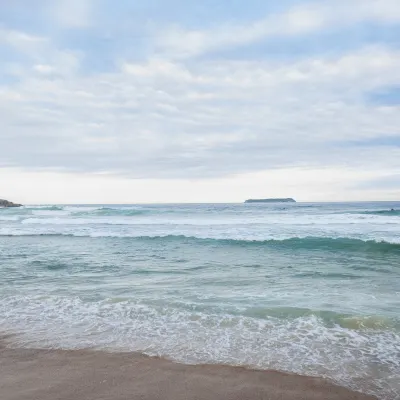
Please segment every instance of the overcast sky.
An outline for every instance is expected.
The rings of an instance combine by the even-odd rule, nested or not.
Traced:
[[[360,200],[400,200],[400,0],[204,0],[200,1],[182,0],[0,0],[0,197],[27,203],[92,203],[241,201],[250,197],[294,197],[301,201]]]

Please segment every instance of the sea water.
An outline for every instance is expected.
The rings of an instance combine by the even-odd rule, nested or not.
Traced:
[[[18,346],[68,349],[91,348],[113,351],[136,351],[166,357],[183,363],[221,363],[325,377],[333,382],[386,399],[400,399],[400,203],[284,203],[276,204],[120,205],[99,205],[29,206],[13,209],[0,209],[0,332],[18,333],[13,343]]]

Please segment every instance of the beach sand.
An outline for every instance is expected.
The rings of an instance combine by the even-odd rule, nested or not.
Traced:
[[[374,398],[333,385],[323,379],[293,375],[272,371],[259,371],[242,368],[217,365],[205,365],[193,366],[178,364],[164,359],[152,358],[134,353],[110,353],[101,351],[81,350],[76,351],[21,349],[9,348],[2,341],[0,344],[0,372],[0,400],[180,400],[214,400],[220,399],[237,400],[365,400]]]

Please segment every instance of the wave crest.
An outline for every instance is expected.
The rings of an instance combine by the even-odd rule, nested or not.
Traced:
[[[396,209],[391,209],[389,210],[385,209],[387,210],[368,211],[364,211],[359,213],[359,214],[368,215],[387,216],[400,216],[400,210]]]
[[[74,237],[111,238],[125,240],[158,241],[175,241],[196,243],[205,245],[210,244],[224,246],[259,247],[262,246],[267,247],[278,248],[314,250],[335,250],[342,251],[392,253],[400,254],[400,243],[374,240],[365,240],[341,237],[336,238],[330,237],[294,237],[278,239],[254,240],[232,239],[226,238],[225,239],[178,235],[150,235],[146,236],[142,235],[126,234],[128,235],[121,234],[105,233],[101,234],[80,233],[14,233],[0,233],[0,236],[13,237],[23,236],[27,237],[46,236],[67,236]]]

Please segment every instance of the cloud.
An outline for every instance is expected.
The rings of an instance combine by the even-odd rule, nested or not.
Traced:
[[[366,164],[372,169],[382,163],[398,168],[399,148],[380,150],[363,146],[362,153],[353,146],[342,146],[345,142],[377,138],[384,132],[386,136],[399,134],[400,118],[399,107],[374,105],[362,101],[364,92],[400,82],[400,52],[382,47],[368,47],[357,52],[335,57],[305,58],[289,65],[283,61],[235,61],[215,62],[206,60],[195,64],[156,59],[143,63],[122,63],[119,70],[109,73],[86,75],[79,74],[74,63],[68,68],[69,51],[56,50],[51,44],[45,59],[54,63],[34,64],[33,71],[20,82],[0,91],[1,118],[7,128],[0,138],[0,157],[6,165],[23,165],[29,168],[42,168],[92,172],[107,171],[137,178],[184,178],[217,177],[263,169],[303,165],[347,164],[355,166]],[[363,153],[364,161],[356,156]]]
[[[395,174],[386,174],[382,176],[376,177],[372,177],[370,176],[356,183],[355,187],[359,189],[383,189],[387,191],[392,190],[398,193],[400,186],[400,173]],[[396,201],[399,198],[397,197]]]
[[[54,72],[54,68],[52,66],[43,64],[38,64],[33,67],[35,71],[36,71],[42,74],[50,74]]]
[[[159,35],[156,45],[156,51],[167,56],[177,58],[197,56],[207,52],[219,50],[237,46],[241,46],[262,40],[283,37],[294,37],[298,35],[317,33],[324,29],[332,29],[339,30],[344,27],[364,22],[387,23],[400,23],[400,3],[396,0],[352,0],[351,2],[342,0],[325,0],[316,2],[297,5],[284,12],[266,16],[265,18],[245,24],[235,23],[224,24],[207,30],[197,30],[183,29],[178,26],[169,27]]]
[[[215,179],[165,179],[161,180],[151,179],[136,180],[100,174],[80,174],[53,172],[22,171],[18,169],[0,169],[0,180],[2,184],[2,196],[25,204],[56,203],[87,203],[91,204],[106,203],[112,204],[121,203],[152,203],[161,201],[170,203],[183,202],[189,203],[204,202],[241,202],[250,197],[265,197],[266,193],[272,195],[288,197],[295,196],[298,201],[357,201],[369,199],[378,200],[398,200],[398,187],[386,188],[383,193],[376,192],[376,186],[368,185],[361,186],[358,182],[382,182],[387,177],[378,171],[353,170],[348,168],[325,168],[321,169],[303,168],[290,168],[262,172],[241,174],[237,176]]]
[[[147,50],[140,58],[118,47],[120,42],[112,36],[114,60],[108,71],[84,69],[87,61],[97,64],[101,56],[92,45],[88,53],[83,45],[77,48],[76,31],[95,24],[95,2],[68,2],[71,7],[63,11],[67,2],[56,2],[52,10],[67,33],[60,38],[57,34],[34,34],[6,28],[0,28],[0,40],[9,51],[1,69],[7,78],[0,82],[0,117],[3,128],[0,134],[0,167],[70,174],[106,174],[113,177],[152,180],[203,180],[250,179],[249,175],[264,171],[286,180],[278,171],[303,170],[321,171],[326,180],[330,170],[336,180],[343,171],[361,171],[377,177],[400,173],[400,148],[395,144],[400,135],[400,105],[396,102],[371,101],[370,94],[400,86],[400,49],[385,43],[374,43],[349,51],[308,55],[299,54],[289,62],[285,57],[272,58],[262,53],[253,58],[217,59],[211,54],[215,50],[247,45],[258,40],[283,36],[299,37],[368,21],[389,26],[400,21],[399,3],[395,1],[354,0],[351,8],[341,0],[302,4],[253,22],[228,22],[217,28],[191,29],[178,26],[172,28],[158,27],[152,36],[143,35]],[[352,182],[366,177],[354,173]],[[376,145],[384,136],[387,146]],[[100,26],[91,35],[99,35]],[[345,190],[346,184],[337,186]]]
[[[27,34],[27,33],[18,31],[5,29],[0,26],[0,44],[11,47],[16,51],[25,55],[33,57],[39,52],[43,50],[48,44],[48,39],[37,35]]]
[[[80,51],[64,50],[59,50],[52,42],[50,38],[45,37],[12,30],[0,29],[0,42],[17,53],[19,57],[23,56],[23,61],[18,64],[14,62],[11,63],[12,68],[7,69],[8,74],[20,76],[23,79],[31,79],[30,71],[34,71],[41,74],[49,74],[53,73],[60,74],[69,74],[76,71],[79,67],[80,59],[82,55]],[[6,60],[4,64],[8,64]]]
[[[49,8],[51,11],[51,15],[60,26],[66,28],[84,28],[90,26],[92,22],[92,18],[93,0],[55,0]]]

